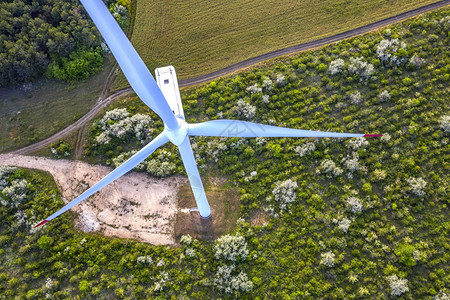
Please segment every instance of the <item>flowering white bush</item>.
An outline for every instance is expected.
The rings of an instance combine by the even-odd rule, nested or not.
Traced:
[[[276,80],[276,84],[279,86],[284,86],[286,84],[286,80],[283,74],[278,74]]]
[[[216,259],[223,259],[235,262],[239,259],[245,260],[248,256],[249,252],[247,248],[247,244],[244,237],[238,234],[235,236],[229,235],[227,234],[217,239],[214,249]]]
[[[57,143],[53,144],[50,146],[50,150],[53,156],[58,159],[70,156],[70,150],[72,150],[72,147],[67,143],[62,140]]]
[[[357,150],[361,148],[365,148],[368,144],[368,141],[363,137],[356,137],[358,138],[350,139],[348,142],[349,147],[353,149],[353,150]]]
[[[162,177],[172,175],[177,166],[171,161],[173,160],[172,153],[168,151],[163,149],[158,151],[158,155],[150,160],[145,160],[137,165],[133,170],[143,171],[145,170],[153,176]],[[116,157],[112,159],[112,166],[118,167],[137,152],[136,150],[131,150],[133,151],[123,153]]]
[[[147,115],[141,114],[134,114],[130,119],[130,121],[133,127],[136,138],[143,143],[147,141],[149,141],[148,136],[149,134],[153,132],[153,129],[148,127],[152,121],[151,117]]]
[[[378,98],[379,102],[385,102],[390,100],[391,98],[391,97],[388,91],[386,90],[382,91],[378,96]]]
[[[218,162],[219,156],[220,153],[228,149],[227,145],[221,140],[213,139],[214,140],[210,140],[207,142],[206,153],[208,159],[215,162]]]
[[[250,86],[245,89],[253,94],[262,92],[262,88],[258,87],[258,85],[256,82],[255,84]]]
[[[14,215],[17,221],[17,226],[20,226],[25,225],[27,227],[31,226],[30,225],[27,214],[24,211],[18,210]]]
[[[150,126],[152,120],[150,116],[141,114],[137,114],[130,117],[130,113],[124,108],[120,109],[114,109],[105,113],[105,114],[98,123],[102,131],[95,139],[96,144],[106,144],[110,142],[112,137],[120,138],[132,132],[138,140],[143,144],[151,140],[150,134],[154,131]]]
[[[267,142],[267,140],[263,137],[257,137],[256,140],[256,144],[259,146],[264,146]]]
[[[153,264],[153,260],[151,256],[147,255],[148,256],[140,256],[137,258],[137,262],[140,263],[145,264],[149,264],[149,265]]]
[[[195,257],[196,255],[196,254],[195,250],[191,248],[187,248],[185,251],[185,255],[188,257]]]
[[[348,156],[342,160],[344,167],[348,169],[351,172],[353,172],[360,169],[359,162],[359,156],[357,152],[353,152],[351,157],[349,156]]]
[[[335,177],[339,176],[343,174],[343,170],[339,167],[337,167],[335,163],[331,160],[330,159],[326,159],[321,162],[321,163],[318,170],[318,173],[321,173],[326,174],[330,176],[335,176]]]
[[[158,275],[157,277],[158,281],[156,282],[155,283],[154,291],[162,291],[166,285],[166,284],[169,280],[169,274],[165,271],[161,271]]]
[[[360,92],[359,91],[355,91],[357,92],[352,93],[349,98],[350,98],[350,102],[353,104],[358,104],[362,101],[362,97]]]
[[[330,63],[329,70],[332,76],[333,75],[343,72],[342,71],[345,63],[343,59],[339,58]]]
[[[398,296],[408,291],[409,291],[408,285],[408,280],[397,277],[397,275],[391,275],[387,277],[387,279],[389,282],[391,290],[391,295],[394,296]]]
[[[433,297],[433,300],[450,300],[450,295],[445,292],[441,290],[438,294]]]
[[[263,88],[269,90],[269,91],[272,90],[273,86],[273,84],[272,80],[268,77],[264,77],[263,84],[262,83]]]
[[[268,104],[270,102],[269,99],[269,95],[263,95],[262,98],[262,102],[266,104]]]
[[[4,188],[9,185],[9,183],[7,179],[7,176],[15,172],[16,170],[16,168],[7,166],[0,165],[0,190],[2,190]]]
[[[183,235],[180,239],[180,243],[184,245],[189,245],[193,242],[193,238],[188,234],[187,235]]]
[[[282,209],[286,209],[286,205],[294,201],[295,201],[297,194],[296,196],[295,190],[296,190],[298,186],[296,182],[291,180],[292,179],[290,179],[283,181],[279,181],[275,183],[275,188],[271,191],[274,196],[276,201],[280,203],[280,208]]]
[[[173,162],[172,153],[164,149],[161,150],[159,150],[158,156],[148,161],[147,166],[147,172],[154,176],[161,177],[172,175],[176,168],[176,166]]]
[[[161,162],[157,160],[153,159],[148,162],[147,167],[147,172],[154,176],[161,177],[169,176],[169,175],[173,174],[174,170],[176,169],[176,165],[174,163],[168,162]]]
[[[412,178],[407,178],[406,180],[409,185],[409,190],[414,194],[420,197],[423,197],[425,194],[424,188],[426,187],[427,183],[422,177],[417,177],[419,178],[410,177]]]
[[[166,265],[166,263],[164,259],[162,257],[157,263],[156,267],[157,266],[158,267],[162,267]]]
[[[294,150],[300,157],[302,157],[314,151],[315,151],[316,147],[314,143],[310,142],[309,142],[296,147]]]
[[[100,46],[101,46],[102,51],[108,54],[112,52],[110,50],[109,48],[105,42],[102,42]]]
[[[373,74],[374,70],[374,68],[372,64],[365,62],[363,58],[361,57],[355,58],[351,57],[353,58],[350,58],[350,63],[348,66],[348,71],[352,74],[358,74],[361,78],[366,79],[367,79]]]
[[[247,274],[241,271],[237,276],[232,276],[233,271],[236,269],[234,265],[229,266],[225,265],[217,268],[216,274],[214,280],[214,284],[221,290],[228,294],[233,294],[238,295],[239,291],[246,292],[252,290],[253,286],[253,282],[249,280]]]
[[[397,66],[398,66],[405,62],[405,58],[400,58],[394,54],[401,48],[406,50],[407,46],[404,42],[400,43],[398,39],[384,39],[377,45],[377,49],[376,52],[378,56],[383,63],[391,63]]]
[[[116,3],[113,10],[113,16],[117,18],[118,17],[126,17],[128,12],[127,8],[123,6]]]
[[[256,107],[246,102],[242,99],[239,99],[236,106],[232,109],[237,116],[242,116],[248,119],[250,119],[254,117],[256,113]]]
[[[330,268],[334,266],[335,260],[335,255],[333,252],[329,251],[321,254],[320,264],[322,264]]]
[[[410,58],[410,64],[414,65],[418,70],[425,62],[425,59],[423,59],[419,57],[415,54]]]
[[[48,277],[46,280],[46,281],[45,285],[47,289],[51,289],[55,286],[54,281],[50,278]]]
[[[440,127],[440,128],[444,130],[444,132],[449,133],[450,133],[450,116],[448,115],[444,115],[439,119]]]
[[[250,181],[255,177],[257,176],[257,171],[252,171],[249,176],[245,177],[244,176],[244,180],[248,182],[249,181]]]
[[[28,183],[26,180],[22,179],[15,179],[8,185],[1,190],[2,194],[8,198],[9,198],[9,201],[2,199],[0,203],[5,206],[9,206],[17,208],[26,198],[26,196],[28,188]]]
[[[391,138],[390,134],[386,133],[382,135],[381,140],[381,141],[385,143],[389,142]]]
[[[347,218],[346,219],[345,217],[341,219],[338,223],[338,228],[344,232],[346,233],[351,224],[351,220]]]
[[[361,200],[358,198],[353,196],[348,198],[345,201],[349,210],[354,213],[360,213],[362,210],[363,206]]]
[[[136,150],[131,150],[133,151],[121,153],[120,155],[112,159],[112,165],[117,168],[119,166],[122,164],[137,152]],[[140,163],[133,169],[141,171],[146,169],[146,165],[145,161],[144,161]]]

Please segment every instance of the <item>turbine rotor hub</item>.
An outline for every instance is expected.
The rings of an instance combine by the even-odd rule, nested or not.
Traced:
[[[185,139],[187,135],[188,131],[187,124],[184,120],[180,118],[176,118],[178,125],[179,126],[175,129],[171,129],[165,125],[165,132],[167,137],[173,144],[177,146],[181,145]]]

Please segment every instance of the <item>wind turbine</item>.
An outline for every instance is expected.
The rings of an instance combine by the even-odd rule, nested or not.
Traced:
[[[382,136],[378,134],[362,134],[327,132],[303,130],[279,127],[235,120],[216,120],[193,124],[188,124],[185,120],[175,70],[172,66],[155,69],[157,83],[122,30],[101,0],[80,0],[100,32],[133,89],[142,101],[151,109],[162,118],[164,125],[164,130],[146,146],[98,182],[65,206],[35,226],[40,226],[59,216],[131,170],[154,152],[158,148],[169,141],[178,146],[198,208],[201,217],[206,218],[210,217],[211,211],[199,173],[188,136],[241,137],[332,137],[337,138]]]

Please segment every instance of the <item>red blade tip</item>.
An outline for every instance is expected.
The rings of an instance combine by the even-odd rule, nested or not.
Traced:
[[[45,223],[49,222],[49,220],[45,220],[41,222],[32,228],[36,228],[40,226],[45,224]]]
[[[380,137],[383,135],[381,134],[366,134],[362,137]]]

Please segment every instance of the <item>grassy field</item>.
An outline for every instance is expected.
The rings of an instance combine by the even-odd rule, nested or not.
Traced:
[[[58,82],[51,80],[43,80],[35,83],[26,88],[20,87],[0,89],[0,133],[0,153],[25,146],[35,141],[40,140],[53,134],[75,121],[85,114],[95,103],[103,88],[107,76],[111,69],[112,61],[107,60],[103,71],[86,81],[73,85]]]
[[[211,72],[249,58],[282,48],[328,36],[351,29],[422,6],[435,2],[437,0],[345,0],[285,0],[273,2],[260,0],[248,1],[179,0],[175,1],[152,1],[137,1],[136,18],[132,38],[132,42],[152,72],[157,67],[171,64],[176,67],[179,78],[185,79]],[[129,85],[123,76],[119,76],[115,84],[117,88]]]

